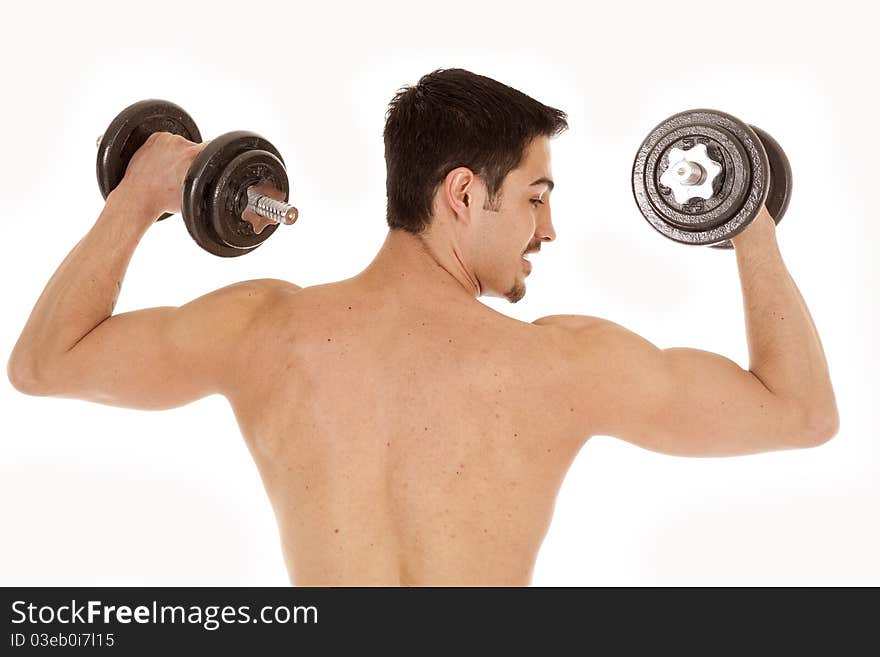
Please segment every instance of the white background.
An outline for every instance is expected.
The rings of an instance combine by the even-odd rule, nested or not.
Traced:
[[[181,303],[237,280],[275,276],[306,286],[352,276],[368,264],[386,236],[382,131],[386,106],[396,89],[439,67],[463,67],[499,80],[569,113],[571,130],[554,142],[554,217],[559,239],[543,248],[520,304],[484,298],[489,306],[522,320],[562,313],[606,316],[663,347],[684,346],[716,351],[748,367],[739,282],[733,254],[668,242],[648,226],[633,202],[628,174],[639,142],[655,124],[677,111],[697,107],[720,108],[770,132],[785,147],[794,169],[795,195],[778,234],[783,255],[812,312],[829,360],[842,420],[839,435],[820,448],[725,459],[689,459],[658,455],[607,437],[596,437],[581,451],[560,492],[556,513],[535,567],[534,585],[880,584],[880,493],[877,438],[876,245],[880,239],[876,194],[879,152],[876,18],[866,3],[834,2],[832,12],[795,2],[602,3],[600,9],[558,2],[432,3],[186,3],[15,3],[5,9],[0,47],[3,99],[0,104],[3,310],[0,320],[0,354],[6,359],[42,287],[69,250],[92,225],[102,206],[94,173],[95,139],[122,107],[146,97],[170,98],[191,112],[206,139],[239,128],[266,135],[285,156],[301,218],[246,258],[220,259],[203,252],[189,239],[178,216],[151,228],[132,259],[116,311]],[[220,396],[171,411],[145,412],[18,394],[4,378],[0,385],[0,585],[282,585],[287,583],[272,512],[231,412]]]

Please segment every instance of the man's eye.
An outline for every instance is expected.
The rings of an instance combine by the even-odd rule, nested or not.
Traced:
[[[540,199],[531,199],[530,203],[531,202],[534,205],[538,205],[538,204],[542,205],[545,203]]]

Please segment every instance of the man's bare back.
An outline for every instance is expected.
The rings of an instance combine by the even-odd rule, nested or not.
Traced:
[[[439,307],[433,299],[402,298],[393,291],[372,290],[357,278],[280,294],[280,301],[262,321],[253,338],[259,346],[243,375],[239,394],[230,400],[263,479],[277,517],[291,580],[296,584],[520,585],[529,583],[536,555],[550,521],[554,500],[564,474],[588,435],[583,413],[560,390],[545,334],[551,329],[520,322],[473,302]]]

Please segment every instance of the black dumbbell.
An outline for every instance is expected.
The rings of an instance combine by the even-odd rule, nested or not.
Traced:
[[[281,193],[285,202],[289,197],[289,183],[281,154],[271,143],[253,132],[238,131],[224,134],[211,141],[196,157],[186,174],[181,209],[187,230],[199,246],[215,255],[226,257],[240,256],[253,250],[271,236],[279,223],[293,224],[298,216],[297,208],[260,192],[271,188]],[[97,172],[98,183],[104,199],[121,182],[129,162],[134,154],[153,132],[170,132],[198,144],[203,140],[193,120],[182,108],[168,101],[151,99],[134,103],[115,117],[98,141]],[[258,218],[252,223],[241,218],[246,209]],[[166,212],[158,220],[170,217]]]
[[[777,225],[787,209],[792,189],[791,167],[782,148],[769,134],[730,115],[716,110],[697,109],[676,114],[656,126],[641,144],[635,159],[632,172],[633,193],[639,209],[652,226],[668,238],[687,244],[710,245],[716,248],[732,248],[730,239],[743,230],[757,215],[763,203]]]

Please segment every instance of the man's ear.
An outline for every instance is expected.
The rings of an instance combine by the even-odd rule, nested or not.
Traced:
[[[449,172],[444,180],[443,187],[444,200],[455,215],[460,219],[468,221],[470,217],[469,211],[474,207],[474,195],[476,184],[476,175],[469,169],[465,167],[459,167]]]

